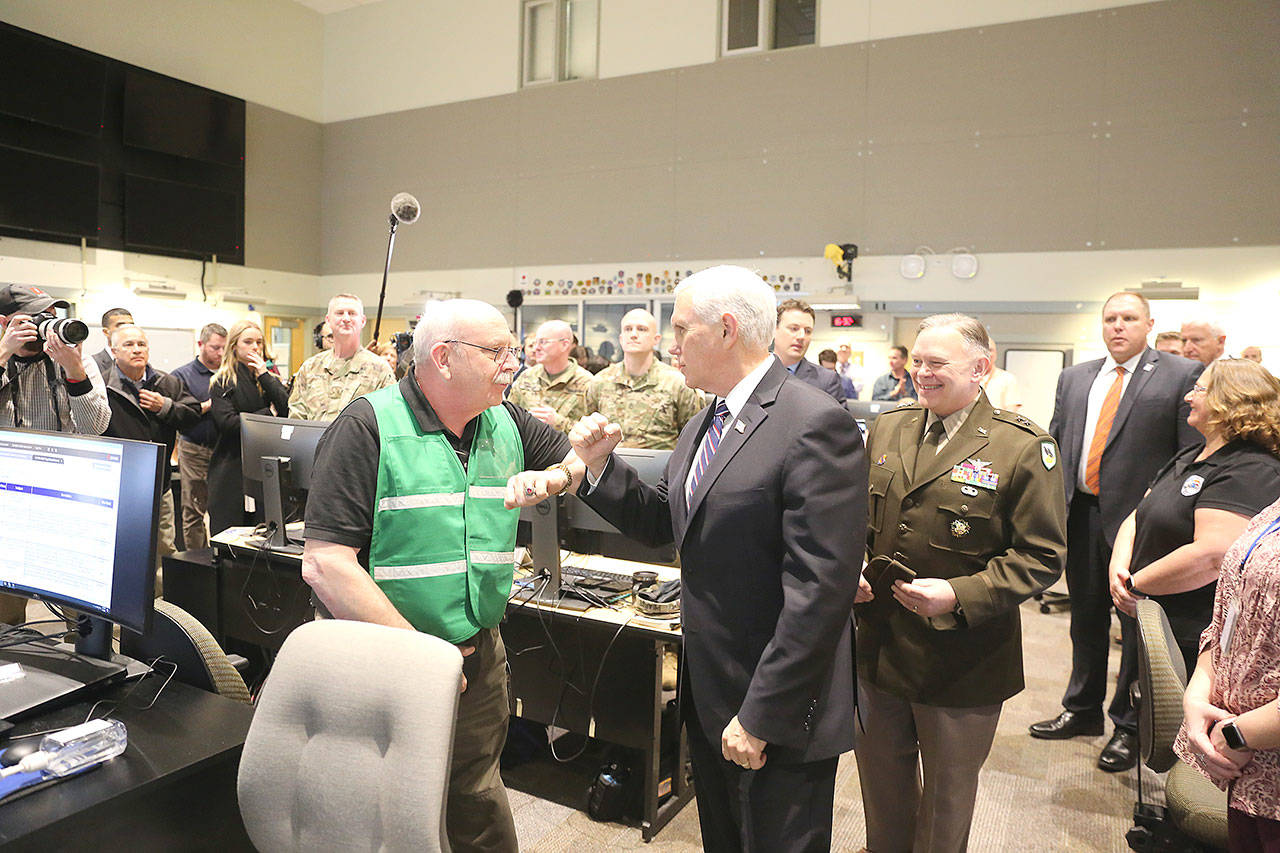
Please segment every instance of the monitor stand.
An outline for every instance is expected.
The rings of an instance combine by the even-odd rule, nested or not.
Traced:
[[[579,612],[591,609],[596,605],[565,594],[562,582],[560,559],[559,515],[559,498],[551,497],[532,508],[530,554],[535,571],[547,578],[539,593],[531,597],[531,601],[545,608]]]
[[[261,461],[264,474],[263,479],[263,505],[264,519],[268,526],[270,532],[257,543],[259,547],[275,553],[299,556],[303,555],[303,547],[288,540],[284,509],[284,496],[291,486],[290,457],[262,456]]]
[[[104,619],[81,614],[88,622],[90,630],[78,637],[74,647],[53,637],[33,638],[30,642],[0,649],[0,668],[15,663],[22,666],[23,677],[10,681],[0,681],[0,720],[15,720],[34,715],[66,703],[96,694],[119,682],[143,677],[153,671],[148,664],[110,650],[115,626]]]
[[[91,617],[92,631],[79,640],[75,648],[51,638],[34,638],[30,642],[0,649],[0,667],[18,664],[23,672],[20,677],[0,682],[0,719],[13,720],[39,713],[51,707],[71,701],[125,679],[129,675],[131,659],[110,654],[112,628],[109,622]]]

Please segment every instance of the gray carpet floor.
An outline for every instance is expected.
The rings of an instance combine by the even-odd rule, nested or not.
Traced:
[[[1134,772],[1110,775],[1097,769],[1094,763],[1111,730],[1104,736],[1063,741],[1036,741],[1027,735],[1028,724],[1057,714],[1070,667],[1068,613],[1041,614],[1032,602],[1023,606],[1024,646],[1027,689],[1005,704],[992,752],[981,773],[970,851],[1128,851],[1124,836],[1130,825],[1137,784]],[[585,813],[563,803],[583,798],[579,792],[566,790],[529,792],[529,784],[521,782],[526,790],[510,790],[522,850],[534,853],[643,850],[658,853],[683,853],[701,850],[695,802],[690,804],[668,824],[651,844],[644,844],[637,826],[592,821]],[[864,827],[856,764],[851,753],[841,758],[836,783],[833,850],[856,851],[864,845]],[[1144,768],[1143,785],[1146,799],[1163,802],[1163,779]],[[1119,647],[1112,645],[1112,678],[1118,661]],[[556,784],[569,784],[561,776]]]

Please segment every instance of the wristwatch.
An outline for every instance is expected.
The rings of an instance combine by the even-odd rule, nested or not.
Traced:
[[[1135,588],[1133,581],[1133,575],[1126,576],[1124,583],[1124,588],[1133,596],[1139,598],[1146,598],[1147,596],[1143,593]]]
[[[1247,750],[1249,748],[1242,734],[1236,725],[1234,718],[1220,724],[1219,728],[1228,747],[1234,750]]]

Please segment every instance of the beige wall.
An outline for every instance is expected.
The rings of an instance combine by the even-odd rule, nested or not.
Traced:
[[[322,126],[315,122],[249,102],[246,112],[245,207],[245,264],[251,267],[319,275],[320,269]]]
[[[739,57],[679,69],[533,89],[490,98],[328,124],[324,131],[323,273],[367,272],[378,262],[372,247],[386,201],[401,188],[420,195],[430,224],[397,246],[399,269],[480,268],[582,263],[620,257],[684,263],[687,259],[815,256],[826,242],[853,240],[865,255],[899,255],[924,244],[943,254],[960,245],[984,254],[1280,244],[1280,101],[1274,96],[1280,75],[1280,17],[1257,0],[1174,1],[858,44]]]

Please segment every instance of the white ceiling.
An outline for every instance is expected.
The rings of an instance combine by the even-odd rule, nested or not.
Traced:
[[[357,6],[380,2],[380,0],[295,0],[295,1],[322,14],[327,14],[347,10]]]

